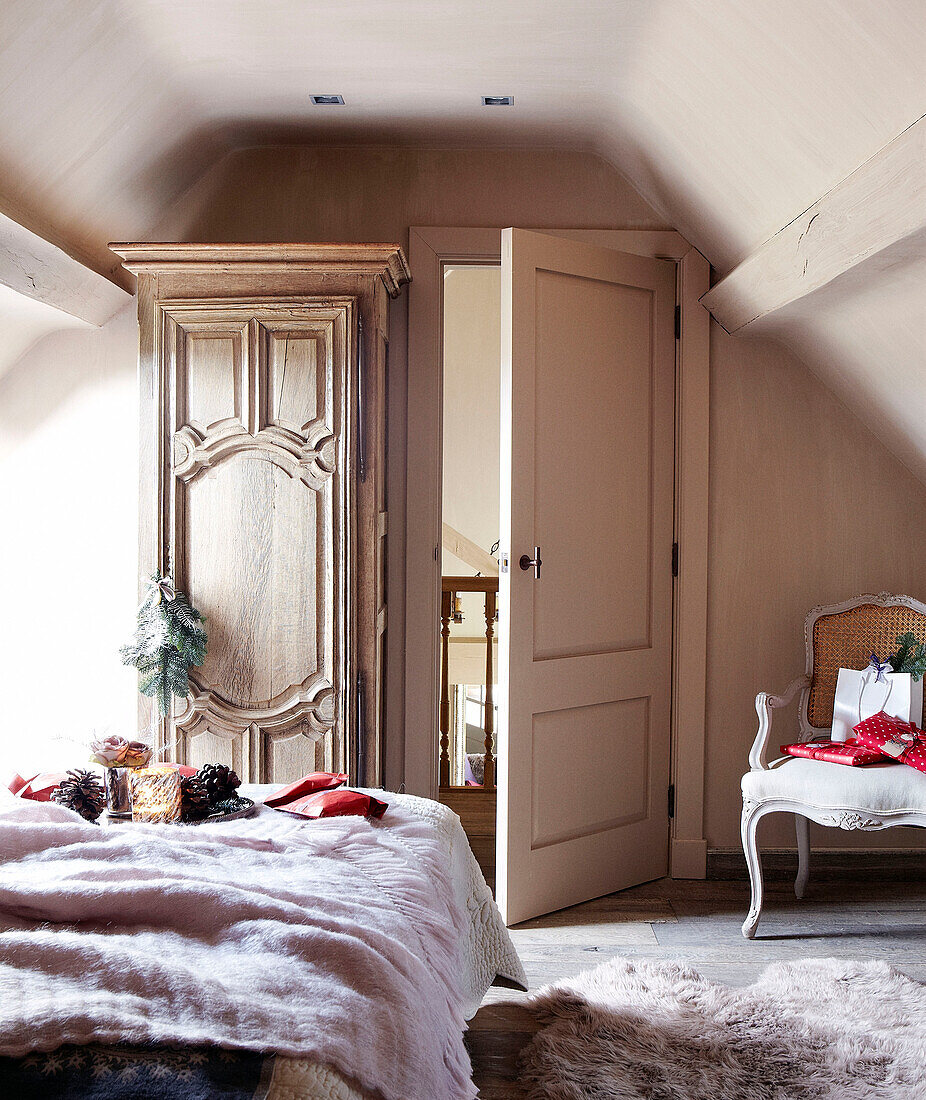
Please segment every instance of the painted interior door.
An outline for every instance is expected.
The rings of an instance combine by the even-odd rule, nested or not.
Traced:
[[[497,863],[497,900],[508,925],[660,876],[667,872],[672,600],[675,350],[675,264],[511,228],[502,236],[501,531],[504,570],[500,578],[500,694]],[[543,566],[522,568],[520,560],[534,557],[535,545]]]

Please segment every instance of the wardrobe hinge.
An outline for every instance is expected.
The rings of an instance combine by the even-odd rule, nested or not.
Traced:
[[[679,542],[674,542],[672,546],[671,564],[672,576],[676,579],[679,575]]]
[[[669,819],[674,819],[675,815],[675,787],[673,783],[668,789],[668,815]]]
[[[676,304],[674,314],[674,331],[675,339],[679,341],[681,334],[681,306]]]
[[[362,317],[358,314],[357,327],[357,459],[359,480],[364,483],[366,479],[366,438],[365,421],[366,415],[364,393],[364,346]]]

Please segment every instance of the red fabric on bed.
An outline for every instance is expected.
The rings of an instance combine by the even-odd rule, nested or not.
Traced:
[[[166,768],[178,771],[182,777],[188,777],[198,774],[198,769],[191,766],[182,765],[172,762],[164,762],[155,765],[160,768]]]
[[[26,780],[16,773],[8,785],[8,789],[15,795],[21,798],[44,802],[50,801],[52,792],[68,775],[64,772],[58,773],[40,773]]]
[[[288,802],[275,808],[285,812],[292,813],[311,819],[345,816],[357,816],[381,818],[387,808],[387,804],[363,792],[343,789],[320,791]]]
[[[264,800],[265,805],[276,808],[282,808],[283,804],[288,803],[295,799],[321,791],[331,790],[341,786],[348,780],[348,775],[343,773],[331,773],[317,772],[305,776],[281,788],[271,796]]]

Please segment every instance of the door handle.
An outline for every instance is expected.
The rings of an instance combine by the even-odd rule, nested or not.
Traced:
[[[519,562],[521,570],[526,571],[533,568],[535,579],[540,579],[542,561],[540,555],[540,546],[535,546],[533,559],[526,554],[521,555]]]

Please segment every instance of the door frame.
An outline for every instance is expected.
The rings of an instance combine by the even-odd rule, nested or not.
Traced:
[[[679,545],[679,574],[674,587],[670,748],[671,778],[675,793],[675,813],[670,823],[670,874],[676,878],[705,878],[707,844],[703,834],[707,620],[709,463],[710,315],[699,300],[710,287],[710,265],[703,256],[675,231],[537,229],[533,231],[675,262],[680,323],[676,351],[675,472],[675,539]],[[432,798],[437,794],[437,722],[442,495],[443,269],[446,264],[499,264],[501,260],[501,229],[446,227],[410,227],[409,264],[413,276],[409,293],[406,539],[405,790]]]

